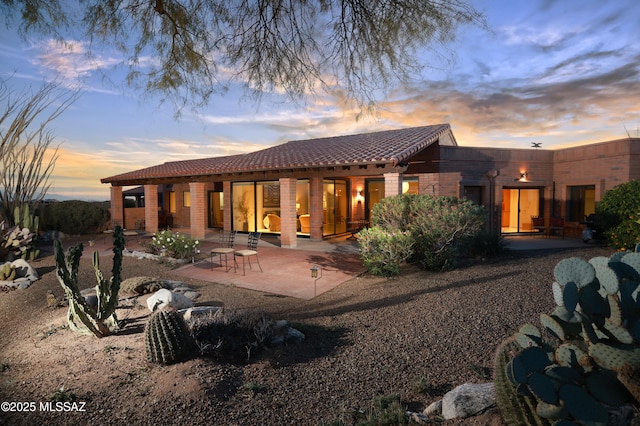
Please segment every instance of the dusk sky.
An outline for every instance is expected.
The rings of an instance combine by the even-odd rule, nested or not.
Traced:
[[[342,108],[339,100],[328,95],[295,103],[282,101],[277,95],[267,96],[258,105],[235,86],[196,115],[186,110],[178,121],[173,118],[172,104],[160,105],[158,98],[143,99],[139,92],[106,82],[99,66],[108,67],[123,60],[116,51],[99,50],[90,62],[85,55],[86,41],[75,40],[65,47],[52,40],[31,38],[27,43],[18,37],[14,28],[0,27],[0,75],[16,93],[29,86],[38,89],[44,80],[56,80],[70,85],[82,80],[83,94],[51,127],[61,148],[49,194],[84,200],[109,200],[109,186],[100,183],[101,178],[170,161],[245,153],[293,140],[444,123],[449,123],[460,146],[530,148],[533,141],[546,149],[640,136],[640,2],[636,0],[472,0],[472,4],[486,14],[490,31],[468,26],[460,27],[456,41],[448,46],[454,56],[451,61],[428,55],[415,59],[429,65],[410,87],[390,89],[388,98],[380,100],[380,113],[355,120],[358,111]],[[107,74],[114,82],[122,82],[122,75]]]

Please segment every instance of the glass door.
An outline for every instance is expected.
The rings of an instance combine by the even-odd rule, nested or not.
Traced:
[[[531,216],[541,216],[540,206],[542,205],[541,198],[541,192],[539,188],[530,189],[514,188],[506,188],[502,190],[502,224],[501,229],[503,233],[533,232]]]
[[[333,180],[325,179],[323,182],[323,235],[333,235],[347,232],[348,210],[348,193],[347,182],[344,180]]]
[[[209,203],[209,227],[214,228],[223,228],[224,208],[224,196],[223,192],[219,191],[211,191],[208,193]]]

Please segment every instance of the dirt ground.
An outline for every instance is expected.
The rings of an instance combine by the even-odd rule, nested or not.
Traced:
[[[241,425],[287,425],[354,424],[373,410],[373,401],[380,396],[398,395],[407,409],[418,412],[456,386],[467,382],[482,383],[492,380],[494,352],[499,343],[527,321],[539,325],[539,315],[553,310],[551,287],[553,266],[561,259],[573,256],[586,258],[611,254],[610,248],[587,246],[576,250],[513,252],[489,261],[474,260],[449,273],[429,273],[407,266],[399,278],[390,279],[362,276],[312,300],[306,301],[181,278],[184,283],[201,294],[196,304],[265,310],[274,319],[286,319],[307,336],[305,342],[265,349],[251,359],[235,363],[222,363],[200,357],[170,366],[150,365],[145,358],[144,329],[150,313],[146,306],[146,296],[133,297],[122,293],[118,317],[124,324],[117,334],[100,339],[71,332],[66,323],[67,308],[52,308],[47,305],[47,290],[59,297],[64,293],[55,276],[55,264],[49,248],[43,248],[43,255],[33,263],[42,278],[26,290],[0,291],[0,400],[12,402],[13,412],[0,411],[0,424],[184,425],[189,424]],[[125,257],[122,277],[148,276],[176,280],[169,266],[153,261]],[[447,421],[439,424],[503,424],[496,408],[473,419]],[[84,288],[95,287],[95,275],[89,258],[82,258],[80,278]],[[109,277],[111,259],[102,257],[101,270]],[[50,403],[53,398],[67,403]]]

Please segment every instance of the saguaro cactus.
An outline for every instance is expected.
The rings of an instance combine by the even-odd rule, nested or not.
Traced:
[[[112,277],[108,280],[104,278],[99,268],[99,258],[98,253],[94,251],[93,264],[98,282],[96,293],[98,301],[97,310],[90,307],[80,292],[78,284],[78,269],[84,246],[80,243],[68,249],[65,257],[60,240],[54,240],[54,248],[56,264],[56,275],[66,294],[69,302],[68,321],[71,329],[82,334],[93,334],[100,338],[110,334],[118,328],[116,310],[121,279],[122,255],[124,247],[124,239],[122,227],[115,227],[113,237],[114,241]]]

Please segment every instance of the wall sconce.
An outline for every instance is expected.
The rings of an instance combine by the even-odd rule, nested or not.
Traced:
[[[298,212],[299,208],[300,210],[301,205],[300,203],[296,203],[296,212]]]
[[[310,268],[311,274],[311,276],[314,280],[314,298],[317,294],[317,280],[321,279],[322,277],[322,268],[316,265],[314,265]]]
[[[362,204],[363,197],[362,193],[362,189],[358,189],[357,192],[356,198],[357,202],[358,205]]]
[[[528,177],[528,174],[525,170],[524,172],[520,172],[520,176],[519,178],[515,178],[514,181],[526,182]]]

